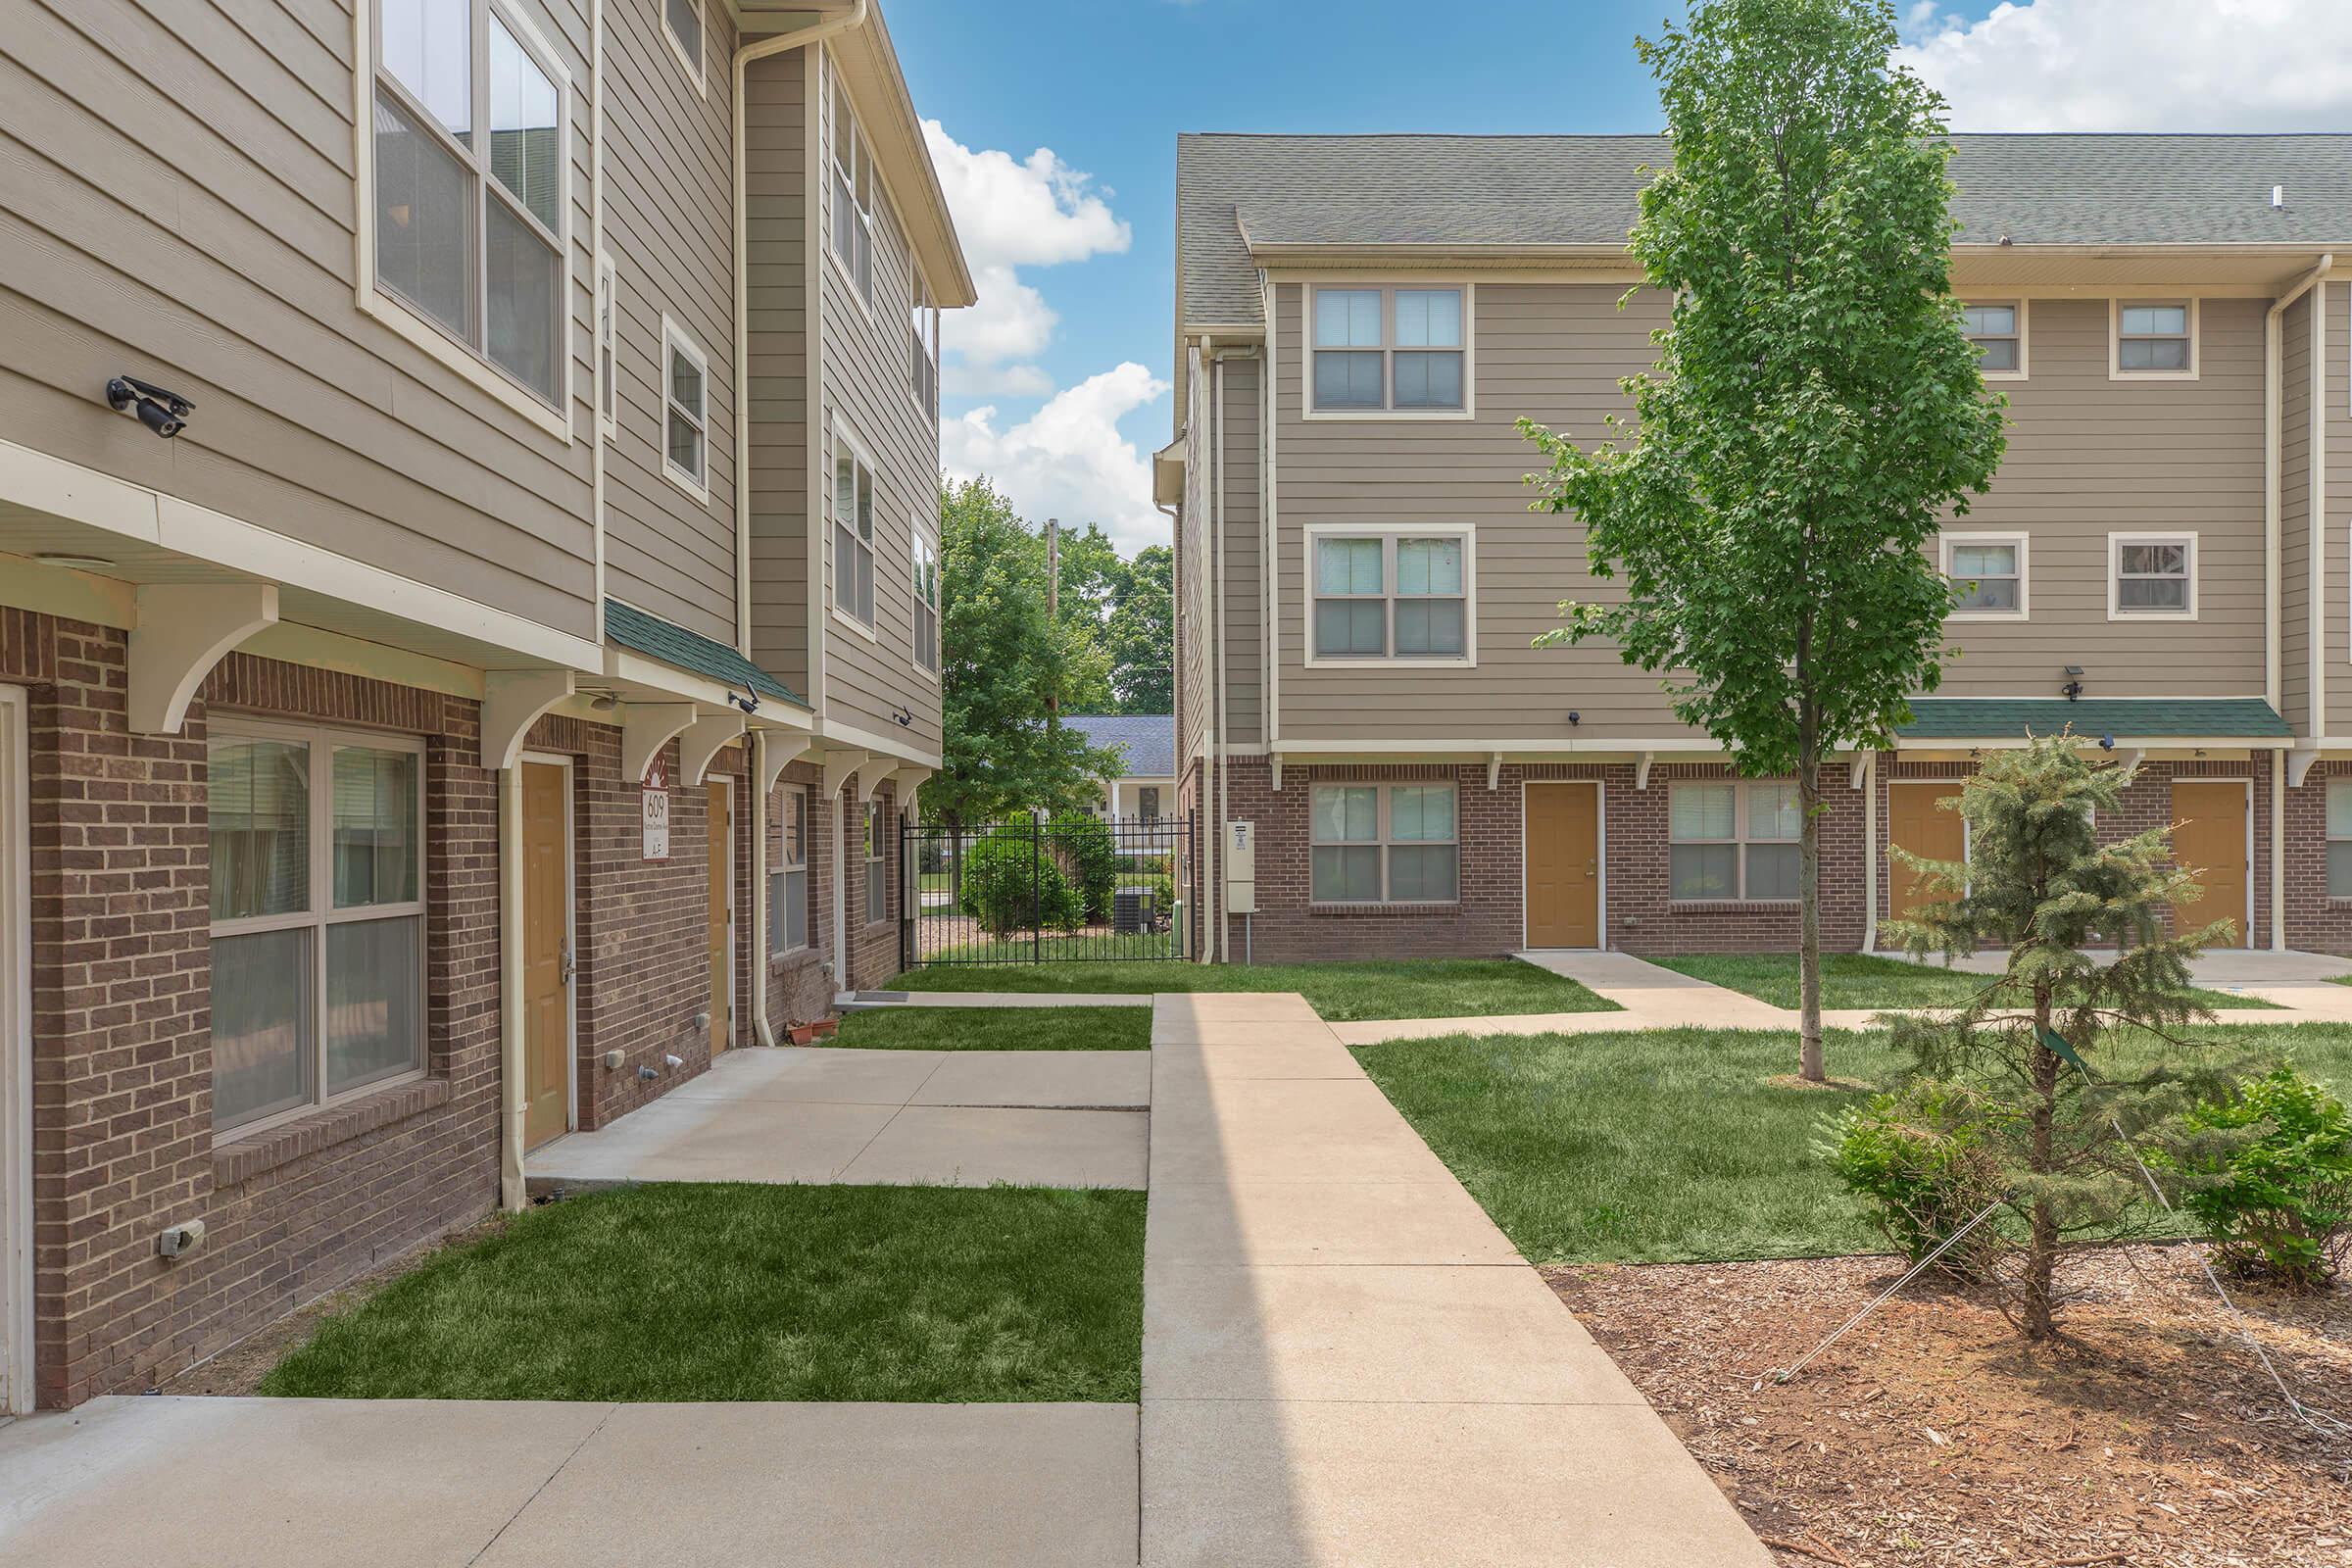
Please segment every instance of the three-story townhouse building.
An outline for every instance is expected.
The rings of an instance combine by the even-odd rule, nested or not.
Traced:
[[[941,755],[936,491],[939,311],[970,303],[973,289],[878,4],[824,0],[774,10],[724,0],[352,0],[348,6],[11,0],[0,34],[0,1413],[150,1387],[295,1305],[525,1193],[534,1150],[662,1096],[731,1047],[771,1041],[897,966],[896,826]]]
[[[1178,760],[1182,805],[1207,824],[1200,956],[1280,959],[1609,947],[1640,953],[1792,950],[1798,934],[1794,781],[1741,778],[1719,744],[1675,719],[1659,682],[1601,645],[1534,650],[1564,600],[1603,597],[1574,517],[1530,514],[1522,416],[1595,443],[1668,313],[1625,252],[1644,168],[1669,157],[1659,137],[1185,136],[1178,147],[1178,437],[1154,465],[1158,500],[1178,510]],[[2352,287],[2333,263],[2352,235],[2352,136],[1955,135],[1953,281],[1989,383],[2009,399],[2010,446],[1993,486],[1936,547],[1960,596],[1946,632],[1959,656],[1889,750],[1844,753],[1825,771],[1824,941],[1861,952],[1916,893],[1887,851],[1964,858],[1960,820],[1939,808],[1986,751],[2063,729],[2141,766],[2112,834],[2175,822],[2179,856],[2204,872],[2195,919],[2231,918],[2244,944],[2352,953]]]

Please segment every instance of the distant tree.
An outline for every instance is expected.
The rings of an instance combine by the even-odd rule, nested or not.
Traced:
[[[1168,546],[1154,545],[1141,549],[1127,566],[1125,584],[1115,600],[1105,633],[1111,661],[1111,682],[1118,712],[1133,714],[1173,713],[1173,642],[1172,552]]]
[[[1054,810],[1078,808],[1100,797],[1094,780],[1117,761],[1113,752],[1089,746],[1081,733],[1056,721],[1055,701],[1070,711],[1072,688],[1107,690],[1107,660],[1099,643],[1066,623],[1056,626],[1047,608],[1044,539],[1014,514],[1007,500],[984,478],[944,484],[941,495],[944,760],[940,774],[924,786],[921,799],[927,814],[959,825],[985,821],[1036,808]]]
[[[1896,41],[1893,12],[1883,0],[1712,0],[1637,49],[1658,78],[1674,160],[1643,191],[1630,245],[1649,287],[1674,301],[1653,370],[1625,380],[1638,423],[1592,453],[1527,419],[1520,426],[1551,462],[1537,508],[1581,516],[1592,572],[1626,584],[1617,603],[1562,603],[1567,623],[1538,644],[1613,639],[1629,664],[1663,673],[1676,714],[1724,743],[1744,775],[1794,775],[1801,803],[1801,1074],[1822,1081],[1819,882],[1820,764],[1839,747],[1885,747],[1915,694],[1937,686],[1950,590],[1926,554],[1939,521],[1988,486],[2004,448],[2000,401],[1987,395],[1948,285],[1949,185],[1940,97],[1888,60]]]

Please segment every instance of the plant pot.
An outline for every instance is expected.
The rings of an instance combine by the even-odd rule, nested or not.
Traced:
[[[820,1040],[833,1038],[838,1033],[839,1019],[828,1018],[817,1021],[809,1026],[813,1032],[813,1037]]]
[[[796,1024],[788,1026],[787,1035],[794,1046],[808,1046],[817,1038],[817,1026],[813,1024]]]

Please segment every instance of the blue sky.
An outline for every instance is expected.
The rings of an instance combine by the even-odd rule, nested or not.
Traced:
[[[1664,0],[1454,0],[1474,27],[1450,35],[1426,4],[1361,0],[886,0],[887,16],[919,115],[940,124],[933,149],[984,290],[979,311],[951,314],[943,458],[952,472],[991,471],[1027,515],[1102,521],[1130,549],[1166,532],[1144,488],[1143,458],[1169,438],[1172,291],[1175,135],[1181,130],[1540,132],[1648,130],[1659,123],[1652,84],[1632,44],[1676,6]],[[1972,0],[1907,5],[1904,31],[1921,69],[1948,93],[1960,128],[2342,128],[2352,105],[2352,8],[2340,0]],[[2193,122],[2165,120],[2195,103]]]

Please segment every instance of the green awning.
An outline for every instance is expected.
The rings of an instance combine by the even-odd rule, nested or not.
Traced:
[[[763,698],[773,698],[805,708],[810,706],[805,699],[730,647],[695,633],[609,597],[605,602],[607,637],[620,646],[728,686],[747,689]]]
[[[1984,741],[2054,735],[2068,728],[2090,740],[2112,737],[2119,742],[2286,740],[2291,729],[2265,701],[2252,698],[2201,699],[1926,698],[1913,702],[1914,719],[1897,730],[1901,740]]]

